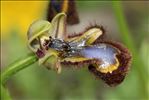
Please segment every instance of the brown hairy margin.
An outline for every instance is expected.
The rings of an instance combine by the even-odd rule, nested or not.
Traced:
[[[121,44],[117,42],[111,41],[101,40],[103,41],[99,40],[98,42],[98,40],[93,44],[104,43],[109,44],[118,49],[119,51],[120,49],[120,54],[117,55],[118,61],[119,59],[120,64],[117,70],[116,70],[111,73],[102,73],[96,70],[94,66],[93,65],[89,65],[88,68],[90,72],[94,74],[97,78],[101,79],[110,86],[115,86],[121,83],[121,81],[122,83],[129,70],[130,66],[131,59],[132,57],[128,49],[126,48]]]

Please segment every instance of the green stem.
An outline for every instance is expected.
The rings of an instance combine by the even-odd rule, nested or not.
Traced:
[[[32,55],[29,55],[26,57],[22,59],[20,59],[7,67],[7,69],[2,73],[1,78],[1,84],[4,85],[8,79],[18,72],[24,69],[25,68],[30,67],[28,66],[36,62],[37,61],[37,57],[35,55],[31,54]]]
[[[4,86],[7,80],[15,74],[20,71],[24,69],[25,68],[29,67],[30,65],[34,63],[38,60],[36,56],[34,54],[30,54],[32,55],[29,55],[26,57],[22,59],[20,59],[16,61],[12,64],[9,65],[6,70],[2,73],[1,78],[1,91],[2,99],[8,100],[12,100],[11,99],[9,95],[8,90],[5,89]]]
[[[130,31],[127,24],[125,16],[123,12],[123,7],[122,9],[121,1],[113,1],[112,3],[115,15],[116,15],[116,17],[118,24],[121,34],[120,34],[124,43],[125,43],[132,52],[133,58],[133,66],[137,67],[135,68],[139,79],[141,81],[139,81],[141,85],[142,93],[143,98],[146,98],[148,94],[147,93],[147,89],[146,80],[147,80],[145,75],[142,69],[145,66],[138,54],[137,51],[135,44],[132,37],[130,33]]]

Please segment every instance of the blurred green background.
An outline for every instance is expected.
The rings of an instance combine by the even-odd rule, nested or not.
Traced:
[[[76,4],[80,19],[80,23],[72,26],[68,26],[68,33],[80,32],[90,25],[90,23],[94,25],[95,23],[104,26],[107,34],[110,39],[124,43],[132,51],[133,55],[133,60],[131,68],[123,83],[116,87],[110,87],[104,84],[101,80],[97,80],[92,74],[88,72],[87,68],[77,69],[69,69],[63,68],[62,73],[58,75],[53,71],[48,70],[43,66],[39,66],[38,63],[34,64],[27,68],[19,72],[14,76],[7,82],[7,86],[10,92],[11,97],[15,100],[147,100],[149,93],[149,43],[149,1],[126,1],[121,2],[123,10],[124,15],[120,17],[125,17],[128,25],[129,30],[121,28],[123,22],[119,22],[118,18],[119,14],[115,12],[119,10],[116,4],[108,1],[77,1]],[[29,26],[34,20],[41,19],[45,19],[47,10],[48,1],[1,1],[1,71],[5,70],[6,66],[21,57],[23,57],[29,53],[30,51],[27,46],[27,38],[26,34]],[[130,34],[126,34],[132,38],[127,39],[125,35],[124,36],[125,32]]]

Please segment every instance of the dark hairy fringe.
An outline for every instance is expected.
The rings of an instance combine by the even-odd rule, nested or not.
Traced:
[[[115,86],[119,84],[123,81],[129,70],[132,57],[132,56],[128,50],[127,48],[126,48],[121,44],[117,42],[111,41],[102,40],[102,41],[100,40],[98,41],[97,41],[93,44],[105,43],[111,45],[119,50],[120,50],[120,54],[117,55],[117,57],[120,63],[119,67],[111,73],[102,73],[96,70],[94,66],[93,65],[89,65],[88,69],[89,69],[90,72],[94,74],[97,78],[101,79],[110,86]]]

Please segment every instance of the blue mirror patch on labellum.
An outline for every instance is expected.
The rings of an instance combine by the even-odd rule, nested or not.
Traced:
[[[101,43],[100,44],[86,47],[82,50],[80,51],[80,55],[82,55],[84,57],[92,59],[92,58],[97,59],[100,61],[100,62],[101,63],[96,65],[96,69],[104,73],[110,72],[111,74],[112,72],[112,71],[118,68],[119,64],[119,62],[117,58],[116,57],[116,56],[119,52],[117,49],[107,44]]]
[[[119,52],[116,56],[119,62],[119,67],[111,73],[102,73],[98,70],[95,68],[93,64],[90,64],[88,67],[89,71],[94,74],[97,78],[101,79],[107,84],[110,86],[115,86],[121,83],[122,83],[130,68],[130,67],[132,56],[128,49],[123,45],[120,43],[112,41],[102,40],[103,41],[99,40],[98,42],[98,40],[93,44],[105,43],[111,45],[119,50]]]

